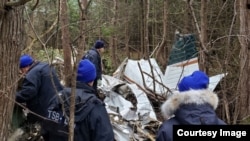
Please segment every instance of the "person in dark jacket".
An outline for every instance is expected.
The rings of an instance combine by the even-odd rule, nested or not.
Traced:
[[[227,124],[216,115],[215,110],[217,108],[219,100],[217,94],[212,91],[208,89],[209,78],[204,72],[200,71],[195,71],[190,75],[183,78],[178,85],[179,92],[175,93],[166,100],[162,106],[161,109],[163,115],[167,120],[163,122],[159,129],[157,134],[156,141],[173,141],[173,125],[223,125]]]
[[[104,104],[101,100],[97,98],[96,93],[93,87],[93,84],[96,77],[96,70],[94,64],[87,59],[82,59],[78,65],[77,78],[75,96],[75,117],[74,140],[77,141],[114,141],[114,135],[112,126],[107,112]],[[70,106],[71,88],[66,88],[60,92],[59,96],[60,96],[58,101],[63,105],[64,112],[68,118],[70,114]],[[66,118],[57,117],[57,123],[64,123],[66,126],[68,123],[68,121],[59,121]],[[51,111],[48,117],[49,119],[53,119],[53,110]],[[59,132],[54,130],[56,129],[52,129],[52,133],[56,134]],[[57,102],[52,109],[57,109],[55,107],[59,105]],[[65,140],[68,138],[66,134]]]
[[[102,78],[102,61],[101,56],[104,51],[104,42],[101,40],[96,40],[96,41],[93,47],[89,50],[88,51],[83,57],[82,59],[88,59],[95,65],[96,69],[96,77],[94,81],[93,88],[97,91],[98,80],[99,82]]]
[[[23,74],[24,74],[24,79],[23,79],[21,88],[16,94],[16,102],[26,104],[26,106],[31,112],[28,113],[27,118],[27,123],[29,124],[33,124],[37,123],[41,124],[42,119],[47,116],[47,109],[54,99],[55,101],[55,96],[57,92],[62,90],[63,88],[58,77],[57,76],[55,69],[48,64],[46,63],[34,60],[30,55],[25,54],[20,57],[20,69]],[[42,133],[45,140],[46,141],[46,137],[45,133]]]

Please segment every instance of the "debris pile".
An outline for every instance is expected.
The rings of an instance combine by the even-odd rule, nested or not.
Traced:
[[[191,74],[194,71],[199,69],[196,46],[195,48],[193,35],[180,35],[176,36],[176,41],[171,52],[168,65],[164,73],[162,73],[160,68],[154,58],[137,60],[125,59],[113,74],[113,76],[103,75],[101,83],[98,86],[99,94],[99,98],[102,99],[106,106],[113,128],[116,141],[142,141],[147,140],[154,141],[159,127],[164,119],[161,117],[160,108],[161,104],[171,95],[177,90],[177,85],[183,76]],[[226,74],[223,73],[210,77],[210,81],[209,88],[214,90],[219,82]],[[29,134],[31,137],[35,132],[35,136],[40,131],[36,131]],[[63,65],[63,60],[62,63],[58,63]],[[58,74],[62,75],[64,74],[60,73]]]

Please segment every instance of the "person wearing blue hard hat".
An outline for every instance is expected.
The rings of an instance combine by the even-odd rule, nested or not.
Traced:
[[[165,101],[161,107],[162,114],[166,120],[162,124],[157,132],[156,141],[173,141],[173,125],[225,125],[226,123],[218,117],[215,111],[218,105],[219,101],[218,95],[209,89],[208,90],[209,81],[209,77],[202,71],[197,70],[190,75],[183,77],[178,84],[178,91],[172,95]]]

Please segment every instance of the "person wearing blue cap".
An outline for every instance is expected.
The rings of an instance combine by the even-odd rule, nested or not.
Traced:
[[[162,124],[157,132],[156,141],[173,141],[173,125],[225,125],[226,123],[218,117],[215,111],[218,105],[219,99],[216,93],[208,89],[209,82],[209,78],[204,72],[200,71],[195,71],[190,75],[186,76],[182,78],[178,85],[178,91],[172,95],[165,101],[161,107],[162,114],[166,120]]]
[[[52,101],[57,99],[54,98],[58,91],[62,90],[63,88],[58,77],[54,68],[47,63],[34,60],[30,55],[26,54],[25,54],[20,57],[19,65],[21,65],[19,67],[21,71],[24,76],[22,83],[21,88],[16,94],[16,102],[21,103],[26,105],[26,107],[32,112],[28,112],[26,124],[35,124],[37,123],[42,125],[43,117],[44,119],[47,115],[47,109]],[[49,141],[46,139],[48,135],[42,129],[42,135],[45,141]]]
[[[93,87],[94,81],[96,77],[96,69],[93,63],[87,59],[82,59],[79,63],[77,72],[75,98],[75,121],[74,140],[79,141],[114,141],[114,135],[112,126],[110,121],[109,116],[106,110],[105,105],[95,94],[95,90]],[[57,115],[62,115],[56,119],[65,119],[64,121],[56,121],[59,123],[64,123],[63,127],[67,126],[68,121],[64,117],[61,113],[65,113],[68,118],[70,114],[70,106],[71,88],[66,88],[60,92],[57,103],[54,103],[49,110],[50,113],[58,113]],[[58,131],[62,128],[58,128],[59,130],[55,130],[55,128],[51,129],[51,126],[49,126],[51,134],[62,134]],[[48,119],[55,120],[53,114],[48,115]],[[65,141],[69,137],[65,134]],[[58,111],[58,110],[64,109],[64,112]],[[65,107],[59,107],[63,105]],[[67,129],[65,132],[68,133]],[[58,109],[56,110],[53,109]]]
[[[102,77],[102,69],[103,71],[102,65],[102,61],[101,56],[104,51],[104,42],[101,40],[96,40],[96,41],[93,47],[89,50],[87,52],[83,57],[82,59],[88,59],[95,65],[96,69],[96,75],[97,75],[95,80],[94,81],[93,88],[97,91],[98,80],[99,81],[101,81]]]

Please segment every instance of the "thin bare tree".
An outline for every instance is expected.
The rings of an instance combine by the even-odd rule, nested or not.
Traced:
[[[65,86],[67,87],[71,87],[73,82],[71,81],[73,77],[75,80],[75,73],[73,73],[72,62],[72,58],[71,54],[72,52],[70,44],[70,40],[69,23],[69,18],[68,11],[67,0],[60,0],[59,3],[59,21],[62,28],[61,29],[61,38],[63,51],[64,59],[64,76]],[[75,105],[75,89],[73,88],[70,99],[70,108],[69,127],[69,133],[68,140],[70,141],[74,141],[74,121],[75,115],[74,117]]]
[[[201,45],[205,46],[206,49],[208,49],[207,42],[208,42],[207,39],[208,41],[207,29],[208,25],[207,20],[207,2],[209,1],[205,0],[201,0],[201,6],[200,15],[201,19],[200,26],[200,39]],[[204,50],[203,52],[203,49],[200,53],[201,63],[200,62],[201,67],[200,65],[201,70],[205,71],[207,73],[209,72],[209,68],[207,64],[208,60],[208,56],[206,51]]]
[[[117,38],[116,34],[114,34],[110,37],[109,41],[110,39],[110,44],[111,50],[110,55],[112,59],[112,66],[114,69],[117,65],[118,66],[116,54],[117,46],[117,41],[116,37]],[[117,11],[118,7],[117,0],[113,0],[113,16],[111,20],[111,25],[112,27],[116,27],[117,21]]]
[[[168,17],[168,0],[164,0],[163,9],[163,33],[161,43],[157,46],[156,51],[157,49],[156,53],[155,57],[156,55],[156,57],[159,61],[164,67],[168,64],[166,64],[167,62],[166,55],[163,53],[161,52],[165,52],[165,50],[167,47],[167,41],[168,33],[167,35],[168,31],[167,32],[168,27],[167,29],[168,25],[167,23]]]
[[[142,48],[146,48],[143,50],[145,51],[143,57],[144,55],[145,59],[148,59],[149,57],[149,47],[150,49],[149,40],[149,21],[150,5],[150,0],[145,0],[145,2],[146,2],[144,6],[145,6],[144,10],[145,9],[144,13],[145,11],[144,15],[145,13],[144,24],[144,40],[145,46]]]
[[[69,86],[71,85],[72,71],[72,57],[71,53],[72,53],[70,44],[70,40],[69,23],[69,17],[68,13],[67,0],[60,0],[59,5],[59,11],[60,15],[59,20],[61,27],[61,39],[63,51],[64,59],[64,76],[65,86]]]

